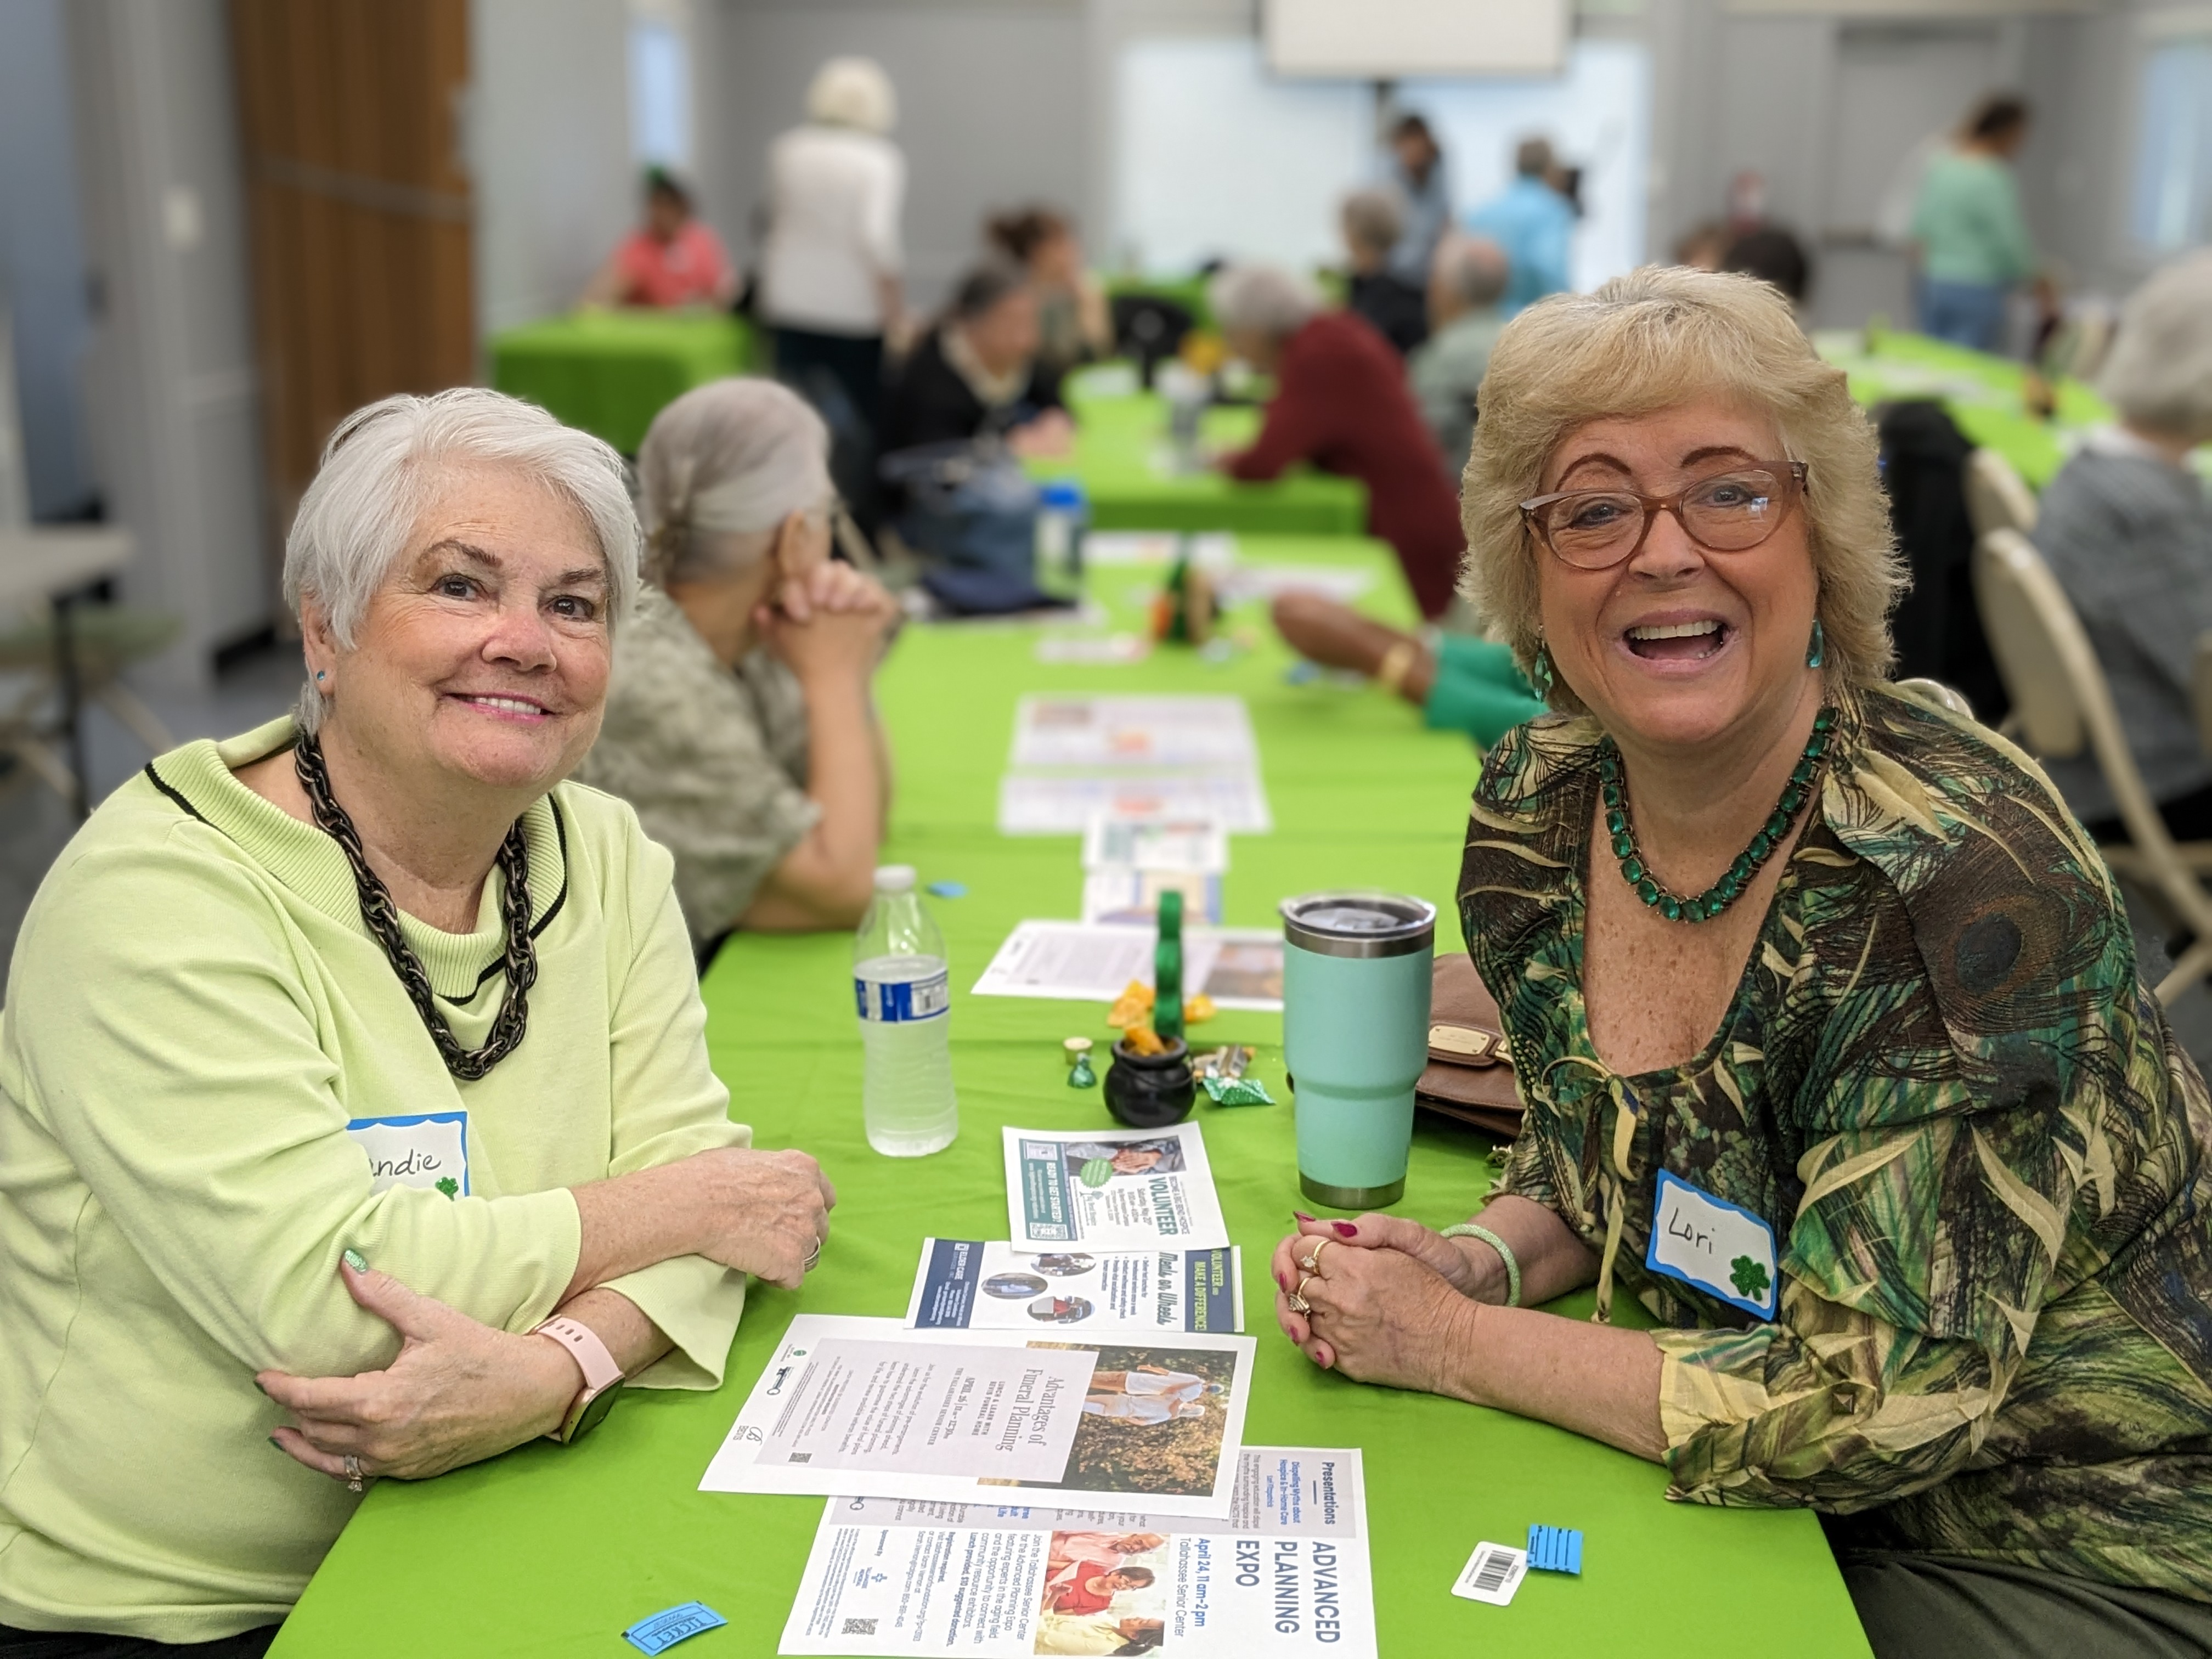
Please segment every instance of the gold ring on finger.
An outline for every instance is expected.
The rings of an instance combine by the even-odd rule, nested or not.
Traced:
[[[1316,1275],[1310,1273],[1302,1278],[1294,1294],[1302,1299],[1307,1285],[1312,1282]]]
[[[1286,1298],[1286,1306],[1292,1311],[1301,1315],[1310,1315],[1312,1311],[1310,1306],[1304,1297],[1295,1292],[1291,1292]]]
[[[347,1487],[352,1492],[360,1493],[365,1491],[364,1474],[358,1455],[348,1454],[342,1458]]]
[[[1316,1241],[1309,1255],[1299,1264],[1309,1273],[1314,1273],[1318,1272],[1322,1252],[1328,1246],[1337,1242],[1334,1238],[1322,1238]]]

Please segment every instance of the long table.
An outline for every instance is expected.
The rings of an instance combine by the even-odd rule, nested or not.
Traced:
[[[1100,1005],[972,998],[965,990],[1017,921],[1077,914],[1081,878],[1075,837],[1001,838],[994,811],[1017,696],[1024,691],[1236,693],[1248,700],[1278,829],[1234,841],[1224,904],[1231,924],[1270,925],[1280,896],[1339,885],[1390,887],[1449,906],[1476,758],[1462,737],[1425,731],[1409,708],[1370,689],[1285,680],[1289,658],[1249,611],[1231,621],[1253,647],[1221,664],[1179,648],[1118,667],[1041,665],[1028,626],[972,625],[909,629],[883,673],[881,699],[897,750],[900,781],[886,858],[915,862],[923,880],[965,883],[965,896],[932,902],[953,957],[952,1043],[963,1129],[952,1148],[922,1161],[878,1158],[862,1137],[848,941],[841,936],[737,938],[704,982],[714,1060],[762,1146],[802,1146],[820,1157],[842,1194],[829,1249],[800,1295],[756,1287],[719,1393],[631,1392],[591,1437],[568,1449],[540,1443],[428,1482],[377,1484],[310,1585],[275,1649],[279,1659],[400,1654],[618,1656],[618,1631],[653,1611],[698,1598],[731,1622],[684,1645],[681,1659],[773,1654],[823,1507],[819,1498],[699,1493],[699,1477],[795,1311],[894,1316],[902,1312],[923,1236],[1004,1237],[1000,1127],[1105,1127],[1100,1092],[1066,1088],[1060,1038],[1109,1036]],[[1360,1446],[1364,1456],[1380,1652],[1389,1659],[1619,1652],[1771,1659],[1779,1639],[1796,1659],[1863,1659],[1869,1651],[1818,1524],[1810,1514],[1668,1504],[1661,1469],[1553,1427],[1437,1398],[1361,1386],[1313,1367],[1273,1330],[1269,1254],[1298,1204],[1291,1107],[1200,1110],[1226,1218],[1241,1247],[1248,1328],[1261,1339],[1246,1435],[1253,1443]],[[1581,1577],[1534,1575],[1504,1610],[1452,1597],[1449,1588],[1479,1541],[1521,1542],[1532,1522],[1581,1528],[1588,1540]],[[1425,1120],[1417,1130],[1404,1212],[1439,1224],[1465,1217],[1488,1186],[1488,1141]],[[1376,578],[1364,608],[1399,623],[1413,616],[1386,548],[1370,541],[1245,539],[1245,562],[1364,565]],[[1279,1016],[1230,1012],[1194,1035],[1258,1046],[1257,1073],[1285,1103]],[[1158,570],[1095,569],[1094,590],[1126,628]],[[1587,1294],[1559,1305],[1587,1316]]]
[[[627,455],[635,453],[654,416],[678,396],[712,380],[745,373],[754,366],[756,339],[747,322],[726,312],[624,309],[583,310],[505,331],[490,342],[493,383],[496,389],[540,404],[568,424],[592,433]]]

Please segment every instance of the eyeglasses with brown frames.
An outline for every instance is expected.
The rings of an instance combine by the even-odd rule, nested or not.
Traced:
[[[1748,462],[1694,481],[1670,496],[1656,497],[1622,489],[1568,490],[1540,495],[1519,503],[1523,522],[1552,554],[1573,568],[1595,571],[1609,568],[1639,552],[1659,512],[1671,513],[1690,540],[1709,551],[1747,551],[1768,539],[1796,507],[1805,490],[1808,470],[1802,461]]]

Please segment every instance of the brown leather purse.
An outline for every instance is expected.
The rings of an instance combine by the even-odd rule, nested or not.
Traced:
[[[1428,1063],[1416,1086],[1416,1103],[1429,1110],[1509,1139],[1518,1133],[1522,1115],[1510,1054],[1504,1040],[1499,1011],[1466,953],[1440,955],[1434,960]]]

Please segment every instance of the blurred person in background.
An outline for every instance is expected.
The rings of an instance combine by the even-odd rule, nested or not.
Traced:
[[[696,218],[692,198],[684,185],[667,170],[655,167],[645,174],[645,223],[623,241],[592,280],[582,297],[586,306],[626,306],[668,308],[697,306],[728,307],[736,295],[737,277],[724,246],[712,228]]]
[[[1401,280],[1419,289],[1425,283],[1437,246],[1449,226],[1451,209],[1449,173],[1442,149],[1426,120],[1417,112],[1401,115],[1391,127],[1389,139],[1390,162],[1385,177],[1399,196],[1402,218],[1399,239],[1390,255],[1389,269]]]
[[[829,434],[820,416],[788,388],[766,379],[728,378],[686,392],[658,415],[642,443],[638,463],[650,582],[615,641],[612,679],[602,731],[577,776],[629,802],[649,837],[675,856],[674,887],[695,948],[704,958],[731,930],[791,932],[853,928],[867,904],[888,800],[889,763],[870,688],[897,610],[878,583],[829,556],[836,498],[828,470]]]
[[[1811,259],[1796,235],[1779,225],[1765,223],[1735,235],[1727,245],[1717,269],[1752,276],[1775,285],[1796,306],[1802,306],[1811,292]]]
[[[1060,374],[1082,363],[1113,356],[1115,342],[1111,316],[1103,289],[1085,268],[1082,247],[1067,217],[1048,207],[1033,206],[991,218],[986,224],[986,242],[993,251],[1025,270],[1037,301],[1039,331],[1038,362],[1050,373]]]
[[[2100,387],[2119,415],[2118,425],[2092,431],[2043,494],[2033,538],[2077,611],[2110,684],[2117,713],[2145,783],[2175,838],[2185,842],[2212,839],[2212,762],[2204,756],[2191,705],[2197,643],[2212,627],[2212,504],[2186,457],[2194,446],[2212,441],[2212,252],[2198,252],[2155,272],[2127,302]],[[2100,842],[2128,839],[2096,761],[2087,754],[2044,763],[2069,805]]]
[[[1438,245],[1428,284],[1427,313],[1433,332],[1407,362],[1410,381],[1424,416],[1438,445],[1447,475],[1455,490],[1465,466],[1477,412],[1478,392],[1493,344],[1505,321],[1499,305],[1510,279],[1510,265],[1502,250],[1487,240],[1454,234]]]
[[[1919,327],[1933,337],[1983,351],[1996,351],[2003,343],[2008,295],[2036,274],[2036,258],[2021,208],[2012,163],[2027,138],[2029,106],[2016,95],[1997,94],[1986,98],[1971,112],[1954,144],[1933,155],[1921,175],[1908,234],[1917,255]],[[2049,287],[2038,284],[2039,295],[2049,308]]]
[[[1040,360],[1041,331],[1039,296],[1025,270],[1002,259],[992,259],[963,277],[944,316],[917,342],[890,395],[882,430],[885,453],[994,434],[1003,435],[1018,454],[1051,454],[1066,451],[1073,428],[1060,396],[1060,375]]]
[[[1326,311],[1311,284],[1277,267],[1249,264],[1224,270],[1209,284],[1209,302],[1231,351],[1277,382],[1257,439],[1249,448],[1221,458],[1219,466],[1234,478],[1270,480],[1297,461],[1360,480],[1368,488],[1368,532],[1391,544],[1422,615],[1434,620],[1449,606],[1463,546],[1454,491],[1444,476],[1441,459],[1407,383],[1403,365],[1370,326],[1346,313]]]
[[[768,226],[759,272],[758,313],[773,331],[775,372],[824,413],[834,436],[833,471],[844,495],[864,520],[872,518],[875,434],[883,400],[884,347],[903,327],[900,224],[906,180],[905,158],[886,136],[896,121],[896,94],[881,67],[866,58],[839,57],[823,63],[807,91],[807,122],[781,135],[770,148],[768,184]]]
[[[1369,186],[1349,192],[1341,204],[1340,221],[1348,267],[1347,307],[1352,313],[1370,323],[1403,356],[1427,337],[1429,325],[1423,284],[1401,279],[1391,267],[1392,254],[1401,240],[1404,216],[1397,193],[1383,186]]]
[[[1508,318],[1546,295],[1568,290],[1575,207],[1553,182],[1559,167],[1551,143],[1542,137],[1523,138],[1516,149],[1515,179],[1506,191],[1467,216],[1466,228],[1498,244],[1509,258],[1511,274],[1502,309]]]

